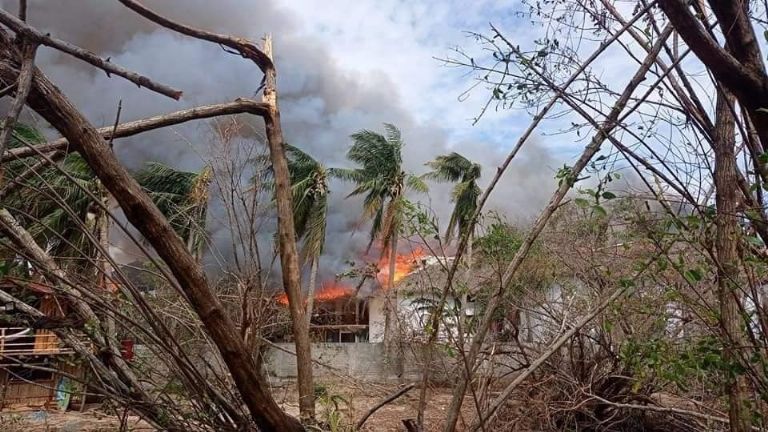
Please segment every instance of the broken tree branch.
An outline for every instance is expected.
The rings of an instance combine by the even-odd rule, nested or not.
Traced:
[[[274,68],[272,59],[263,51],[252,42],[243,38],[238,38],[197,29],[174,21],[162,16],[133,0],[117,0],[125,6],[147,19],[161,26],[188,36],[218,44],[234,50],[244,57],[253,60],[263,72]]]
[[[30,26],[22,20],[0,8],[0,22],[19,35],[23,35],[26,40],[53,48],[70,55],[105,71],[107,75],[114,74],[130,81],[138,86],[143,87],[177,100],[181,98],[183,92],[168,86],[156,82],[148,77],[129,70],[104,59],[89,51],[65,41],[54,38]]]
[[[237,99],[232,102],[197,107],[125,123],[121,124],[116,127],[111,126],[97,129],[104,139],[122,138],[153,130],[184,123],[189,121],[228,115],[248,113],[262,116],[267,109],[264,103],[248,99]],[[2,158],[2,162],[9,160],[33,156],[39,153],[48,153],[53,151],[64,150],[69,146],[69,141],[64,137],[45,144],[37,145],[34,149],[25,147],[11,150]]]
[[[21,69],[16,84],[16,97],[7,114],[0,131],[0,157],[4,154],[18,118],[25,104],[31,85],[34,72],[34,61],[37,45],[29,40],[24,40],[21,51],[22,61]]]

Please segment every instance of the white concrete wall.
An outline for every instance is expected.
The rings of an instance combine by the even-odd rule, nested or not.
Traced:
[[[343,376],[364,380],[376,381],[397,379],[393,366],[387,361],[383,343],[313,343],[311,349],[313,358],[316,362],[313,368],[314,377],[325,378],[336,378]],[[291,354],[295,348],[293,343],[278,343],[267,351],[265,365],[268,375],[274,379],[285,380],[295,379],[297,374],[295,355]],[[404,372],[404,379],[418,379],[422,371],[422,353],[418,346],[405,351]],[[433,370],[448,372],[449,367],[447,362],[453,363],[452,359],[446,359],[437,354],[433,359],[436,364]],[[438,375],[435,379],[446,379]]]
[[[384,341],[385,318],[384,305],[384,300],[383,296],[371,297],[368,302],[369,324],[369,343],[380,343]]]
[[[430,296],[405,296],[399,293],[398,304],[398,314],[405,338],[418,338],[425,335],[424,328],[429,319],[429,305],[436,303],[438,299]],[[379,343],[384,341],[384,334],[386,317],[385,312],[385,299],[383,294],[369,299],[368,303],[369,309],[369,343]],[[451,331],[441,325],[440,340],[447,340]],[[445,305],[446,311],[452,311],[455,306],[454,299],[448,298]]]

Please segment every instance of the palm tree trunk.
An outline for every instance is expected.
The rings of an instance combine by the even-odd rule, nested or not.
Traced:
[[[714,137],[716,204],[716,241],[715,246],[718,263],[717,269],[718,291],[724,347],[724,359],[726,363],[734,366],[740,363],[739,351],[745,344],[744,323],[741,316],[740,275],[738,249],[739,240],[737,174],[735,151],[735,122],[731,112],[733,97],[723,91],[718,94]],[[725,390],[729,398],[729,409],[730,431],[735,432],[746,432],[751,430],[751,415],[748,403],[748,387],[745,377],[736,371],[727,377]]]
[[[385,294],[385,322],[384,337],[385,351],[388,358],[394,367],[394,371],[398,378],[402,378],[404,369],[403,360],[403,351],[399,331],[397,307],[398,297],[395,285],[395,279],[397,252],[397,234],[395,233],[390,240],[388,285]]]
[[[313,312],[313,308],[315,296],[316,286],[316,282],[319,264],[319,256],[315,256],[312,262],[310,273],[310,277],[308,289],[308,293],[306,309],[306,323],[308,330],[311,326],[311,321]]]

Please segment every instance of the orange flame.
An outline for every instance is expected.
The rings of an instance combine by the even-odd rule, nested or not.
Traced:
[[[353,295],[355,290],[351,287],[332,280],[324,282],[315,294],[315,301],[319,302],[330,301]],[[286,294],[282,293],[275,299],[278,303],[285,306],[288,305],[288,299]]]
[[[422,248],[418,247],[407,254],[397,254],[395,261],[394,283],[396,284],[418,268],[420,261],[426,254]],[[378,268],[377,279],[381,286],[385,288],[389,288],[389,274],[390,270],[389,255],[387,252],[380,260],[378,264]]]

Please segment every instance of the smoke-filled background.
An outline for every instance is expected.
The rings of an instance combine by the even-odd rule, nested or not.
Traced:
[[[272,33],[278,71],[283,128],[287,142],[298,146],[330,166],[350,166],[344,159],[351,133],[364,128],[380,130],[383,122],[393,123],[402,130],[406,144],[404,158],[407,170],[419,174],[425,171],[424,163],[437,155],[456,150],[483,165],[486,184],[512,144],[520,124],[512,121],[514,114],[490,113],[490,119],[473,128],[470,118],[479,112],[485,90],[463,106],[457,99],[461,91],[472,84],[465,71],[438,67],[437,57],[445,57],[451,44],[471,44],[461,32],[467,30],[484,31],[493,16],[475,15],[477,28],[446,28],[438,15],[429,20],[447,41],[432,43],[436,52],[410,50],[406,42],[378,56],[374,47],[367,51],[365,44],[374,28],[365,25],[365,17],[339,7],[336,14],[348,13],[349,31],[359,32],[359,44],[350,47],[351,54],[368,53],[369,61],[363,68],[350,66],[350,59],[332,43],[333,36],[314,37],[312,32],[324,24],[312,23],[313,12],[294,13],[277,1],[222,0],[218,1],[189,0],[181,1],[147,1],[146,5],[173,19],[204,29],[258,40],[266,32]],[[122,122],[198,105],[229,101],[238,97],[253,97],[262,77],[255,65],[216,46],[172,33],[145,20],[112,0],[69,0],[65,2],[29,1],[29,22],[45,32],[91,50],[119,64],[184,91],[184,98],[178,102],[137,87],[47,48],[40,49],[36,63],[98,127],[113,123],[118,103],[122,99]],[[526,220],[543,206],[555,185],[554,170],[563,164],[560,157],[553,157],[540,140],[533,139],[519,156],[497,189],[487,209],[498,209],[513,219]],[[116,151],[122,162],[133,170],[151,159],[185,170],[200,170],[214,142],[209,122],[198,122],[115,142]],[[327,276],[341,268],[345,260],[360,258],[367,243],[368,229],[359,225],[360,201],[343,200],[350,187],[334,183],[328,225],[328,239],[321,271]],[[428,203],[445,223],[451,210],[449,185],[432,185],[429,196],[412,196],[414,200]],[[215,247],[225,258],[232,243],[213,202],[209,229]],[[429,100],[435,89],[427,87],[418,95],[425,68],[432,64],[439,75],[432,83],[446,82],[441,99]],[[460,16],[466,4],[448,2],[433,13]],[[335,2],[317,3],[327,17]],[[15,10],[17,1],[0,0],[5,10]],[[402,79],[413,69],[414,82]],[[207,260],[210,272],[219,265]],[[431,32],[422,32],[420,37],[430,40]],[[358,40],[346,34],[345,43]],[[425,21],[431,11],[422,9]],[[265,240],[271,240],[271,233],[264,232]]]

